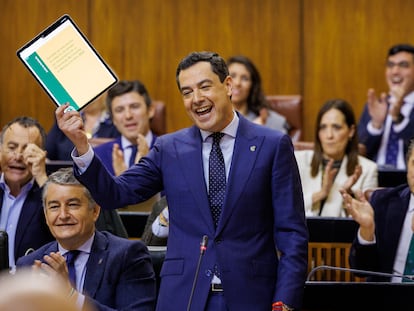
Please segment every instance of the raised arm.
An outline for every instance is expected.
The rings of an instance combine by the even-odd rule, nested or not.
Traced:
[[[88,151],[89,147],[88,138],[84,129],[84,124],[81,116],[79,112],[75,111],[64,111],[69,107],[68,103],[57,108],[55,112],[57,123],[59,127],[62,131],[74,145],[78,153],[78,155],[82,155]]]

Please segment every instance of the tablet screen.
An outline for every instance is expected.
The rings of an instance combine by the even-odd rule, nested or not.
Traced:
[[[97,97],[108,89],[118,81],[117,77],[97,52],[68,15],[64,15],[32,40],[17,51],[18,56],[49,95],[57,106],[70,103],[69,109],[78,111],[83,108]]]

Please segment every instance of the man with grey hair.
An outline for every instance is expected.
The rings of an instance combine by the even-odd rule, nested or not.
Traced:
[[[63,168],[51,174],[44,186],[42,198],[46,223],[56,240],[45,245],[29,255],[20,258],[17,262],[17,274],[21,267],[33,265],[33,269],[65,280],[68,295],[77,301],[78,305],[92,305],[98,310],[132,310],[153,311],[156,299],[156,290],[155,275],[147,247],[140,241],[121,238],[105,231],[96,231],[95,224],[100,212],[100,206],[96,204],[88,190],[76,180],[73,174],[72,168]]]
[[[46,162],[46,153],[44,149],[46,135],[44,130],[37,120],[26,116],[21,116],[10,121],[3,127],[0,138],[0,153],[1,165],[0,188],[0,229],[6,231],[8,236],[8,258],[10,269],[14,270],[16,259],[53,240],[43,215],[41,199],[41,188],[47,178],[45,160]]]

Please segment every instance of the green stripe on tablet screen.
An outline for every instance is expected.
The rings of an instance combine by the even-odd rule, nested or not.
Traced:
[[[48,90],[57,101],[58,102],[63,104],[69,102],[71,106],[78,110],[79,108],[73,99],[63,87],[61,84],[36,52],[32,53],[26,60],[29,65],[38,77],[42,83]]]

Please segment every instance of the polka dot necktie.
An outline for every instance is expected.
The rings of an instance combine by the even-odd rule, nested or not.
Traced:
[[[209,195],[208,195],[211,211],[213,218],[216,228],[219,220],[224,199],[226,184],[226,176],[224,158],[219,144],[221,139],[225,135],[222,133],[214,133],[211,135],[213,138],[213,142],[209,158]]]
[[[69,279],[73,287],[76,288],[76,278],[75,261],[80,252],[79,250],[71,250],[73,251],[69,251],[66,255],[66,262],[68,269]]]
[[[391,165],[395,167],[396,167],[398,151],[398,135],[395,133],[393,124],[391,124],[390,131],[390,133],[387,145],[386,154],[386,163],[384,164]]]

